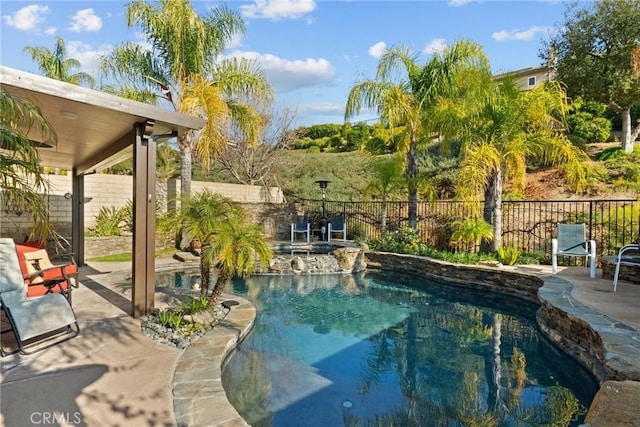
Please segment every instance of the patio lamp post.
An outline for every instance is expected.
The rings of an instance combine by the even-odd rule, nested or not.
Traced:
[[[320,228],[323,241],[324,240],[326,232],[327,221],[325,208],[326,190],[327,186],[330,181],[325,178],[321,178],[315,181],[321,189],[322,193],[322,217],[320,220]]]
[[[326,189],[330,181],[324,178],[321,178],[315,181],[319,186],[321,188],[322,194],[322,216],[324,219],[326,215],[325,212],[325,207]]]

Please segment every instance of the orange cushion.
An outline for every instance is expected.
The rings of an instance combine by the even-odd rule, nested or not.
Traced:
[[[47,288],[38,282],[62,277],[62,267],[67,276],[77,273],[77,268],[74,264],[62,266],[44,272],[43,275],[32,280],[26,279],[28,285],[27,296],[38,296],[43,295],[47,292]],[[48,254],[43,250],[33,246],[22,244],[17,244],[16,247],[21,270],[24,275],[32,273],[35,269],[27,263],[27,258],[38,258],[44,256],[48,259]],[[68,289],[69,284],[65,280],[60,284],[64,290]],[[53,287],[54,292],[60,292],[60,287]],[[25,258],[25,252],[29,254]],[[45,268],[46,264],[40,267]]]

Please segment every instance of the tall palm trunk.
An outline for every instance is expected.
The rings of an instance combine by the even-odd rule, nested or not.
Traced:
[[[210,286],[211,268],[211,264],[209,254],[211,250],[211,244],[203,244],[201,248],[200,262],[201,280],[201,288],[200,293],[201,297],[206,297]]]
[[[409,226],[414,229],[417,228],[417,178],[418,174],[417,155],[417,139],[415,135],[413,135],[408,152],[407,152],[405,176],[408,180],[408,206]]]
[[[217,302],[223,291],[225,287],[229,282],[231,277],[225,269],[218,266],[218,275],[216,283],[212,292],[208,300],[208,307],[213,308]]]
[[[383,199],[381,207],[381,232],[385,234],[387,227],[387,203],[385,199]]]
[[[180,197],[186,199],[191,196],[192,155],[193,146],[192,143],[193,134],[190,130],[184,136],[179,138],[178,143],[181,157],[180,162],[180,189],[181,193]],[[181,250],[188,250],[190,242],[185,231],[181,229],[180,234],[180,241],[179,245]]]
[[[502,216],[501,209],[503,182],[502,171],[499,167],[491,177],[489,184],[485,190],[484,211],[483,219],[493,226],[493,238],[491,242],[483,241],[480,249],[482,253],[495,252],[501,245],[502,223]]]

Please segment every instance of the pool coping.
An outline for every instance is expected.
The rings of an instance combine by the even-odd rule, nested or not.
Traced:
[[[602,420],[611,420],[618,409],[611,409],[611,402],[619,402],[624,396],[634,398],[640,386],[640,331],[594,310],[578,301],[571,295],[574,285],[567,280],[556,276],[532,274],[479,266],[466,266],[410,255],[383,253],[385,257],[411,258],[432,263],[446,269],[484,271],[493,275],[498,274],[514,275],[540,282],[535,291],[537,301],[542,307],[546,306],[559,311],[569,320],[581,322],[593,331],[601,340],[603,347],[591,355],[593,348],[575,348],[575,343],[567,342],[567,337],[549,327],[544,317],[538,316],[538,323],[545,334],[560,347],[574,356],[590,369],[601,385],[587,414],[586,425],[608,425]],[[256,309],[248,300],[234,295],[223,295],[223,299],[232,299],[239,302],[221,323],[187,348],[179,358],[174,374],[173,387],[174,412],[177,426],[249,426],[228,400],[221,379],[223,361],[250,331],[255,321]],[[514,297],[532,300],[531,295],[508,292]],[[626,419],[625,408],[621,408],[618,419]],[[464,286],[459,279],[451,283]],[[395,271],[403,263],[394,263]],[[422,276],[434,276],[423,271]],[[599,410],[603,406],[609,408],[605,411]]]

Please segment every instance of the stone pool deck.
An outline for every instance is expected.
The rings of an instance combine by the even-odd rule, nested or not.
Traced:
[[[74,306],[82,332],[76,338],[33,355],[12,355],[1,359],[0,424],[10,426],[46,425],[45,420],[58,420],[51,425],[120,426],[247,426],[228,402],[220,380],[220,365],[228,351],[251,329],[256,310],[245,300],[226,294],[224,298],[238,301],[222,324],[184,351],[157,344],[142,334],[139,320],[128,316],[130,303],[125,292],[109,281],[110,271],[129,268],[127,264],[95,264],[81,269],[80,288],[74,291]],[[550,306],[566,314],[566,318],[582,322],[592,328],[606,350],[602,356],[618,374],[635,380],[620,378],[603,382],[585,420],[592,427],[640,426],[640,316],[640,286],[620,281],[617,292],[613,294],[611,280],[589,278],[583,268],[568,268],[551,277],[549,266],[501,267],[501,271],[528,274],[545,280],[538,293]],[[158,294],[157,305],[165,304],[167,295]],[[170,264],[175,261],[161,261]]]

